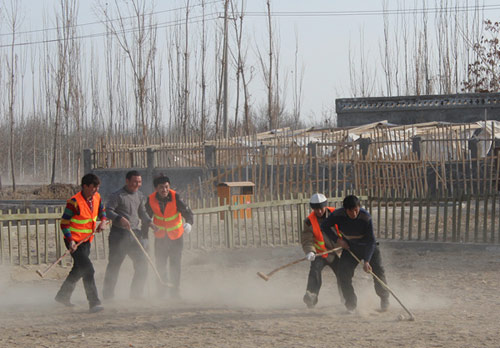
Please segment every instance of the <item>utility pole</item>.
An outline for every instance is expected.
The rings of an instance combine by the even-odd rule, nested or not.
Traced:
[[[228,138],[229,133],[228,126],[228,10],[229,0],[225,0],[224,17],[224,36],[223,59],[223,119],[223,127],[224,137]]]

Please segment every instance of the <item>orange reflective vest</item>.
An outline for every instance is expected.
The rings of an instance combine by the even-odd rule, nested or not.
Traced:
[[[161,211],[159,203],[156,197],[156,192],[154,192],[148,197],[150,206],[153,212],[153,223],[159,228],[155,233],[155,238],[165,238],[165,234],[172,240],[180,238],[184,232],[181,213],[177,211],[176,196],[176,192],[172,190],[168,190],[173,200],[165,205],[165,211]]]
[[[93,197],[93,207],[92,211],[91,211],[86,199],[82,196],[81,191],[72,197],[76,200],[79,208],[80,214],[72,217],[70,221],[70,229],[73,240],[78,243],[86,238],[90,234],[95,230],[101,199],[100,195],[96,192]],[[89,242],[93,241],[93,236],[89,237]]]
[[[314,248],[315,246],[316,252],[317,254],[323,252],[327,251],[324,240],[316,214],[315,214],[313,210],[308,217],[308,218],[311,223],[312,228],[315,241]],[[328,211],[331,213],[336,209],[332,207],[327,207]],[[325,254],[321,256],[324,258],[328,258],[328,254]]]

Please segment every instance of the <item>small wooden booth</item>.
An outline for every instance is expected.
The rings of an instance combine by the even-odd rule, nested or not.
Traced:
[[[254,190],[255,184],[251,182],[247,181],[241,181],[239,182],[222,182],[217,185],[217,194],[219,198],[219,204],[221,205],[228,204],[232,205],[247,204],[253,202]],[[252,217],[251,209],[247,208],[236,211],[234,211],[233,216],[236,219],[240,218],[241,219],[248,218]],[[222,221],[224,218],[224,212],[221,212],[220,217]]]

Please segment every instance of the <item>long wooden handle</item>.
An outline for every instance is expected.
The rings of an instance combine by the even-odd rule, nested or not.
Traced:
[[[36,272],[39,276],[43,278],[48,271],[55,265],[61,261],[64,257],[71,253],[71,249],[67,249],[63,255],[62,255],[55,261],[51,264],[43,271],[37,270]],[[94,231],[82,240],[75,245],[76,249],[83,243],[89,240],[95,233],[95,231]]]
[[[142,251],[145,255],[148,261],[152,267],[158,279],[161,284],[168,287],[172,287],[172,284],[166,283],[163,281],[154,263],[148,253],[145,249],[140,241],[133,231],[132,229],[127,230],[130,232]]]
[[[375,274],[370,269],[370,274],[395,298],[402,307],[408,314],[410,316],[410,320],[414,321],[415,320],[415,316],[409,311],[395,294],[384,281],[383,281]],[[349,252],[358,263],[362,264],[362,261],[349,249],[347,249]]]
[[[308,258],[304,257],[284,265],[278,268],[273,270],[265,276],[269,277],[273,275],[275,273],[283,269],[293,265],[301,262],[307,260],[307,259]],[[342,249],[343,248],[339,247],[316,254],[316,257],[320,256],[334,252],[338,251]]]

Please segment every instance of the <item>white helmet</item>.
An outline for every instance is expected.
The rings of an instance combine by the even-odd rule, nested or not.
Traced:
[[[310,200],[310,205],[311,209],[318,209],[323,208],[327,206],[327,199],[323,194],[319,193],[314,193],[316,194],[313,194]]]

